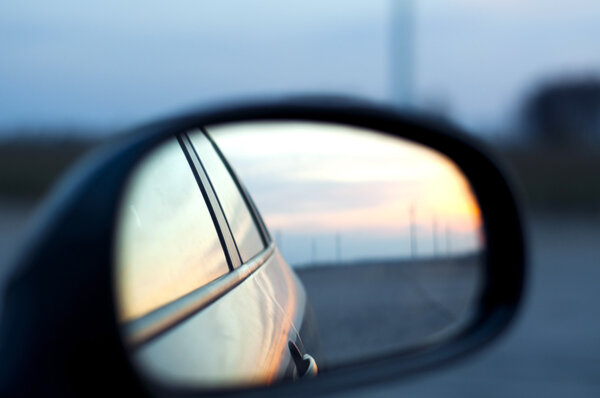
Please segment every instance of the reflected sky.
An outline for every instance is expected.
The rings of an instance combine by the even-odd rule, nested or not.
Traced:
[[[360,258],[376,255],[389,256],[411,256],[411,239],[417,242],[416,255],[424,256],[471,251],[480,247],[481,218],[479,208],[468,183],[452,161],[441,154],[411,142],[341,125],[291,122],[287,123],[273,122],[209,127],[208,130],[238,173],[252,195],[268,226],[290,262]]]

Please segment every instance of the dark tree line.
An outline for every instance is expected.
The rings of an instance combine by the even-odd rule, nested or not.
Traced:
[[[554,81],[541,85],[528,96],[523,105],[521,118],[527,131],[539,141],[557,145],[586,142],[600,144],[600,77],[588,77],[586,78],[564,79]]]

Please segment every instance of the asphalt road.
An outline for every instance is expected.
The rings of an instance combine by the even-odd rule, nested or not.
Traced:
[[[455,364],[411,379],[345,392],[343,396],[357,397],[361,396],[378,397],[396,396],[415,397],[596,397],[600,396],[600,215],[576,218],[550,218],[546,216],[533,217],[528,228],[531,239],[531,269],[527,294],[523,308],[516,322],[502,338],[490,347],[473,356]],[[7,255],[15,245],[21,233],[23,222],[27,219],[31,206],[0,201],[0,275],[5,272]]]
[[[531,262],[527,295],[520,315],[509,331],[494,344],[471,357],[447,367],[409,379],[354,391],[344,395],[351,397],[367,396],[372,397],[491,397],[600,397],[600,217],[596,215],[577,218],[565,218],[533,217],[529,223]]]
[[[333,366],[361,360],[425,343],[425,338],[433,339],[458,327],[466,322],[471,314],[481,285],[482,265],[480,256],[469,255],[450,258],[422,259],[414,260],[405,259],[371,260],[338,265],[322,264],[296,270],[306,289],[318,323],[321,346],[319,365]]]

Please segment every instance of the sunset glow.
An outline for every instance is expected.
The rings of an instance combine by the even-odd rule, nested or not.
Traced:
[[[481,227],[481,216],[478,204],[466,178],[453,162],[438,152],[419,144],[379,133],[354,127],[333,124],[300,122],[263,122],[210,127],[209,131],[252,195],[270,230],[288,233],[326,234],[355,232],[394,236],[406,235],[411,225],[422,231],[439,227],[440,231],[451,229],[454,234],[470,235],[469,243],[464,249],[477,249]]]

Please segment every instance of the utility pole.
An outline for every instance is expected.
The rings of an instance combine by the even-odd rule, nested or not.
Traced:
[[[415,7],[413,0],[398,0],[391,2],[390,14],[391,19],[390,24],[390,43],[391,47],[389,52],[390,56],[390,76],[391,98],[393,102],[397,107],[404,108],[411,106],[413,103],[414,62],[415,54],[414,42],[415,43]]]
[[[434,257],[438,257],[439,252],[438,247],[438,233],[437,229],[438,229],[437,221],[437,217],[434,213],[433,220],[432,228],[433,240],[433,253]]]
[[[415,207],[413,203],[410,208],[409,212],[410,220],[410,236],[411,252],[411,256],[413,259],[416,258],[417,249],[416,232]]]

